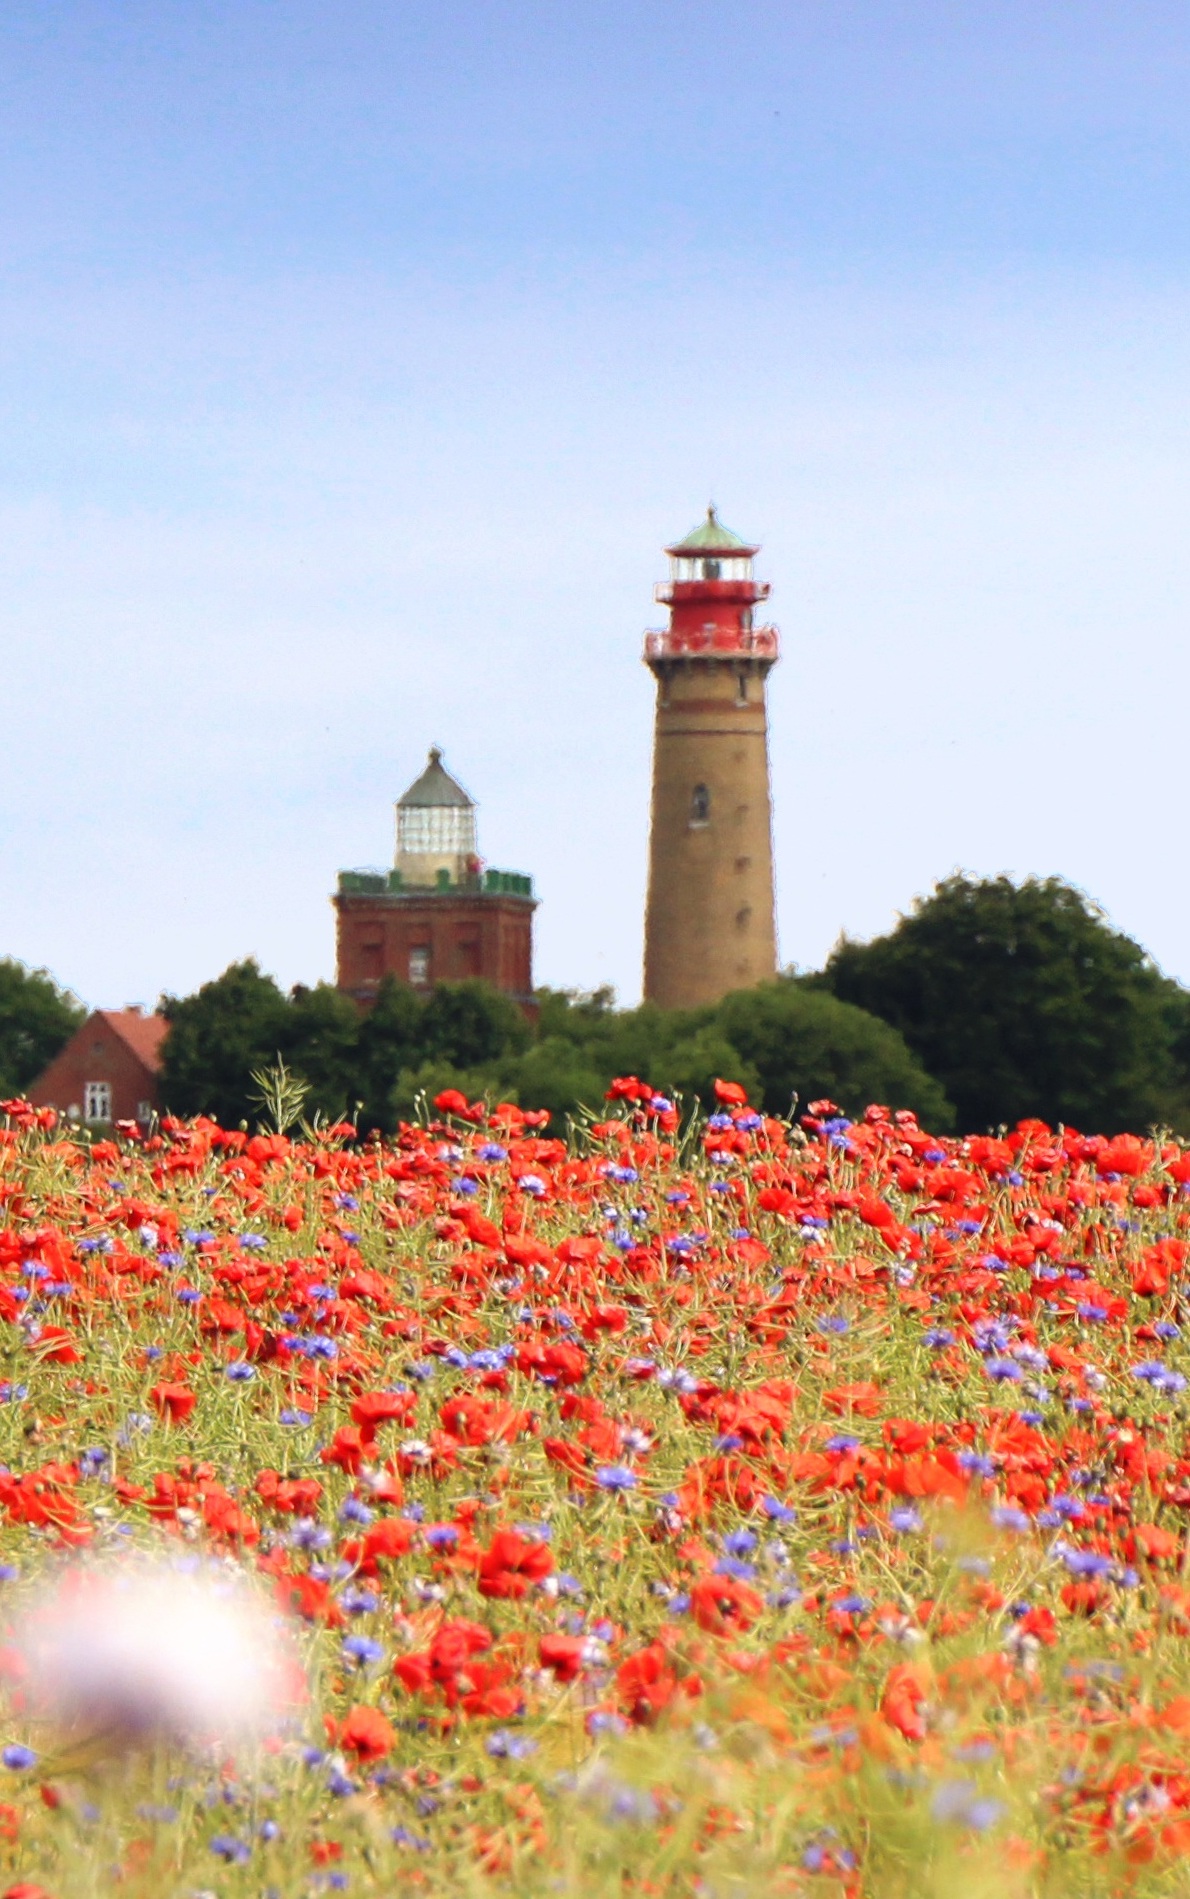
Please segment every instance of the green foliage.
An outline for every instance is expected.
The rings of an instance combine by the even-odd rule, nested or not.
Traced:
[[[27,1088],[60,1050],[86,1017],[86,1010],[71,993],[59,987],[45,969],[31,969],[15,959],[0,958],[0,1096],[16,1095]]]
[[[479,980],[473,979],[437,985],[424,1007],[419,1030],[420,1045],[427,1058],[466,1068],[493,1063],[507,1055],[525,1050],[532,1036],[523,1012],[512,999]]]
[[[494,1102],[502,1093],[493,1075],[486,1071],[467,1071],[445,1061],[426,1060],[413,1067],[402,1068],[389,1089],[381,1125],[394,1127],[401,1121],[412,1122],[434,1112],[433,1103],[437,1094],[449,1089],[457,1089],[470,1101],[485,1099]]]
[[[943,1089],[911,1052],[902,1035],[867,1011],[786,977],[727,996],[715,1012],[719,1030],[743,1060],[737,1067],[750,1066],[758,1076],[761,1102],[769,1113],[787,1115],[795,1093],[803,1106],[810,1100],[826,1096],[854,1114],[873,1101],[914,1110],[926,1126],[944,1132],[954,1125],[954,1110]]]
[[[279,1058],[271,1067],[253,1072],[251,1079],[254,1085],[251,1098],[262,1110],[266,1131],[284,1135],[301,1120],[310,1089],[308,1083],[288,1070],[283,1060]]]
[[[664,1091],[713,1106],[716,1077],[738,1080],[769,1112],[786,1113],[793,1093],[804,1101],[826,1094],[854,1112],[875,1100],[914,1108],[924,1120],[943,1130],[952,1124],[953,1112],[942,1090],[914,1059],[901,1036],[874,1017],[796,982],[783,979],[726,997],[720,1005],[702,1010],[665,1012],[650,1003],[628,1011],[614,1011],[605,991],[593,997],[546,992],[540,997],[539,1042],[517,1061],[501,1063],[498,1074],[506,1092],[524,1105],[549,1106],[557,1129],[578,1104],[597,1105],[614,1075],[636,1073]]]
[[[171,1112],[214,1114],[226,1125],[277,1118],[276,1090],[262,1094],[262,1074],[274,1075],[279,1062],[303,1090],[304,1113],[334,1119],[358,1114],[363,1128],[391,1128],[399,1117],[412,1114],[419,1091],[456,1086],[475,1094],[502,1092],[501,1070],[528,1048],[532,1033],[522,1011],[509,998],[476,981],[440,986],[425,1003],[407,986],[387,978],[368,1012],[328,983],[295,987],[288,997],[251,959],[234,965],[189,998],[164,998],[163,1009],[171,1025],[163,1050],[163,1096]]]
[[[291,1067],[308,1085],[305,1114],[334,1120],[352,1115],[359,1100],[359,1058],[360,1012],[354,1001],[330,984],[322,983],[310,988],[298,985],[291,993],[285,1030],[280,1046]]]
[[[600,1111],[608,1078],[583,1047],[558,1034],[533,1044],[515,1063],[505,1064],[502,1075],[505,1085],[501,1093],[527,1107],[549,1110],[555,1127],[561,1129],[569,1115],[581,1106]]]
[[[662,1090],[711,1104],[716,1076],[739,1080],[768,1112],[785,1113],[791,1100],[829,1096],[853,1114],[873,1100],[914,1109],[932,1127],[975,1130],[1032,1115],[1097,1131],[1157,1122],[1190,1129],[1190,994],[1160,975],[1137,944],[1113,930],[1081,894],[1057,879],[977,882],[954,876],[886,936],[866,945],[842,942],[818,977],[775,979],[700,1010],[664,1012],[651,1004],[617,1011],[612,992],[540,991],[535,1027],[511,999],[476,980],[439,986],[426,1002],[390,977],[367,1012],[327,984],[295,989],[289,999],[252,962],[238,964],[189,999],[165,1003],[172,1025],[165,1052],[166,1100],[178,1112],[208,1111],[232,1122],[253,1117],[251,1075],[281,1058],[309,1087],[309,1109],[335,1118],[359,1110],[362,1127],[387,1127],[444,1088],[549,1109],[556,1132],[580,1104],[595,1108],[615,1075],[637,1073]]]
[[[870,1011],[899,1030],[915,1055],[947,1091],[963,1129],[980,1130],[1031,1115],[1106,1133],[1162,1120],[1190,1126],[1190,998],[1152,965],[1139,945],[1113,929],[1085,896],[1058,878],[1030,879],[1018,886],[1005,877],[978,881],[957,874],[943,882],[887,935],[863,945],[843,939],[818,980],[838,998]]]
[[[229,1127],[255,1118],[253,1072],[270,1066],[286,1044],[291,1006],[273,978],[262,973],[253,958],[231,966],[189,998],[163,997],[161,1007],[171,1027],[163,1045],[162,1096],[169,1111],[183,1115],[207,1112]]]
[[[411,987],[386,974],[380,985],[375,1002],[358,1020],[356,1051],[356,1084],[361,1105],[360,1124],[365,1130],[375,1127],[388,1129],[399,1116],[394,1111],[392,1096],[395,1078],[417,1066],[421,1054],[420,1025],[424,1006]]]

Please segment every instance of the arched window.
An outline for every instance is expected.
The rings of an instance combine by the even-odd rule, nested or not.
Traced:
[[[710,810],[710,790],[704,782],[695,785],[692,791],[690,825],[704,825],[709,822]]]

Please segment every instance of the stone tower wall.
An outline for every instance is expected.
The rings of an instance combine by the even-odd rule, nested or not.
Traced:
[[[667,1009],[712,1004],[734,989],[750,986],[776,973],[776,952],[765,685],[769,664],[754,658],[666,658],[651,662],[658,684],[655,734],[644,984],[644,997]],[[698,786],[707,789],[706,818],[700,815]]]
[[[338,915],[336,986],[366,1003],[373,999],[384,975],[389,974],[427,994],[435,984],[478,977],[515,998],[528,1011],[533,1009],[532,936],[533,898],[483,893],[412,891],[397,895],[339,894],[332,899]]]

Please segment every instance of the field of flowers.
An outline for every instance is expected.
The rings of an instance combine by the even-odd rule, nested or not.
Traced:
[[[1185,1892],[1190,1836],[1190,1437],[1182,1305],[1190,1232],[1190,1154],[1172,1142],[1023,1124],[1004,1138],[941,1139],[880,1108],[851,1123],[826,1102],[792,1125],[761,1117],[726,1083],[717,1114],[689,1119],[631,1078],[615,1085],[605,1119],[547,1139],[539,1116],[440,1095],[427,1121],[382,1144],[343,1126],[253,1137],[201,1121],[89,1144],[14,1101],[0,1122],[0,1618],[10,1629],[67,1566],[116,1564],[138,1547],[249,1574],[294,1626],[311,1682],[307,1704],[250,1760],[144,1748],[119,1755],[37,1726],[14,1650],[1,1650],[0,1891],[9,1899],[269,1893],[845,1895],[874,1899]]]

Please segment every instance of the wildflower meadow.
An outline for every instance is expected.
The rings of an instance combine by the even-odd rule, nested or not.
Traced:
[[[1171,1139],[1023,1123],[1001,1137],[935,1137],[910,1114],[875,1107],[853,1122],[826,1101],[790,1122],[761,1114],[727,1081],[709,1118],[627,1077],[562,1140],[546,1134],[546,1116],[448,1091],[383,1142],[342,1123],[252,1135],[201,1119],[92,1141],[15,1099],[0,1119],[0,1741],[0,1890],[7,1899],[89,1899],[90,1895],[537,1894],[1009,1899],[1186,1892],[1190,1830],[1190,1416],[1183,1294],[1190,1241],[1190,1152]],[[51,1715],[21,1630],[64,1588],[137,1641],[122,1593],[139,1562],[249,1596],[297,1657],[290,1699],[251,1747],[159,1732],[109,1734]],[[207,1715],[235,1702],[246,1657],[214,1653],[200,1686]]]

